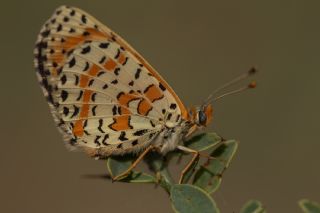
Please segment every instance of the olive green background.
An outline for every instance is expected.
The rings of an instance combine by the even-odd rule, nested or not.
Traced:
[[[102,174],[107,171],[105,162],[89,159],[84,154],[67,151],[50,115],[49,110],[37,82],[33,66],[33,46],[42,24],[49,18],[56,7],[63,4],[76,6],[86,10],[121,35],[151,63],[175,90],[187,106],[201,103],[214,89],[255,65],[261,71],[256,77],[258,88],[223,100],[215,104],[214,122],[206,131],[215,131],[226,138],[240,139],[239,150],[231,166],[224,175],[222,186],[214,196],[222,212],[237,212],[246,201],[252,198],[261,200],[269,212],[300,212],[296,202],[302,198],[309,198],[320,202],[320,144],[319,133],[320,103],[319,99],[320,61],[320,2],[296,0],[270,1],[245,0],[241,1],[174,1],[170,0],[102,1],[23,1],[11,0],[0,2],[1,116],[0,128],[1,134],[0,165],[0,212],[120,212],[159,213],[172,211],[167,195],[163,190],[150,185],[114,183],[105,180],[83,178],[88,174]]]

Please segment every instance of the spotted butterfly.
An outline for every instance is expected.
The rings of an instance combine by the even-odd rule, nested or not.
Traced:
[[[85,12],[77,8],[62,6],[57,9],[49,20],[44,25],[39,34],[34,52],[34,62],[38,78],[48,102],[55,121],[64,136],[64,140],[70,147],[83,149],[89,156],[100,158],[112,155],[120,155],[130,153],[141,153],[139,160],[148,152],[153,149],[163,154],[176,149],[198,153],[183,146],[184,139],[200,128],[207,126],[210,122],[212,117],[212,107],[210,103],[203,104],[199,107],[188,110],[168,84],[151,65],[122,38],[107,27]],[[124,174],[114,179],[122,178]],[[130,170],[136,165],[134,163]]]

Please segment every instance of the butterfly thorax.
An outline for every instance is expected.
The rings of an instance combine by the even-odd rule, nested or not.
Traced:
[[[209,105],[205,105],[198,107],[192,107],[189,111],[188,117],[186,119],[182,119],[177,123],[172,122],[169,120],[167,121],[165,126],[161,132],[158,135],[153,142],[154,146],[156,146],[160,151],[163,154],[173,150],[190,136],[198,130],[203,128],[207,126],[211,122],[212,118],[212,104],[207,104]]]
[[[175,150],[177,146],[183,142],[190,129],[192,125],[189,121],[183,120],[181,120],[177,125],[173,127],[169,127],[165,126],[163,130],[159,133],[152,143],[159,151],[162,154],[166,154],[167,152]]]

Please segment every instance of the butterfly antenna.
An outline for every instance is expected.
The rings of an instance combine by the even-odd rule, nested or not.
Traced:
[[[219,98],[219,99],[227,95],[234,94],[245,90],[249,88],[253,88],[256,86],[252,87],[250,87],[257,84],[255,82],[251,82],[247,87],[245,87],[229,92],[228,92],[216,98],[214,98],[214,95],[224,89],[237,83],[242,80],[252,76],[252,75],[256,74],[258,70],[254,67],[253,67],[250,69],[245,73],[244,73],[230,81],[213,91],[206,100],[205,103],[208,103],[212,101],[217,100],[217,98]]]
[[[229,92],[223,94],[213,99],[212,98],[212,102],[216,102],[218,100],[227,96],[242,92],[248,89],[252,89],[256,87],[256,83],[257,82],[253,81],[245,87],[240,88]]]

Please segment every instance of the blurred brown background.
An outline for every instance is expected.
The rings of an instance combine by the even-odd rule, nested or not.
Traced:
[[[187,105],[198,104],[216,88],[254,65],[261,71],[256,78],[259,84],[256,90],[227,98],[215,105],[215,121],[208,131],[215,131],[227,138],[234,138],[241,141],[238,153],[224,176],[221,188],[214,196],[222,212],[237,212],[246,201],[252,198],[261,200],[270,212],[300,212],[296,202],[302,198],[309,198],[320,202],[320,154],[319,124],[320,36],[320,2],[295,0],[271,1],[174,1],[170,0],[152,1],[148,0],[124,1],[37,1],[33,0],[25,1],[10,0],[1,2],[0,12],[1,98],[0,201],[0,212],[78,212],[120,212],[159,213],[172,211],[168,198],[163,190],[150,185],[112,183],[108,181],[82,178],[86,174],[103,174],[106,170],[105,162],[92,160],[80,153],[72,153],[67,151],[55,126],[35,76],[33,65],[33,46],[41,26],[58,6],[64,4],[80,7],[93,15],[121,35],[141,53],[161,74],[171,85]]]

